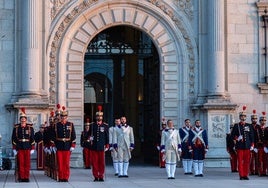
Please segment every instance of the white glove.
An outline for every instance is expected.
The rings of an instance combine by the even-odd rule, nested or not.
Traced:
[[[44,152],[47,153],[49,152],[46,150],[48,150],[45,146],[44,148]]]
[[[190,148],[189,152],[193,152],[192,148],[191,150]]]
[[[160,146],[157,146],[157,150],[160,151]]]
[[[178,152],[182,152],[182,149],[180,148],[179,147]]]
[[[34,154],[34,150],[32,149],[30,152],[31,155]]]
[[[163,149],[162,148],[161,153],[165,153],[165,149]]]
[[[115,149],[112,147],[109,148],[110,152],[111,151]]]
[[[252,145],[250,148],[250,151],[253,151],[254,149],[254,147]]]
[[[266,147],[264,147],[264,152],[267,153],[268,153],[268,148]]]
[[[256,148],[255,148],[252,150],[256,153],[258,153],[258,149]]]
[[[94,139],[94,137],[92,136],[90,136],[89,140],[93,141]]]
[[[243,139],[243,136],[241,135],[236,139],[239,141]]]
[[[51,151],[52,150],[55,154],[57,150],[57,148],[56,147],[52,147]]]
[[[50,148],[47,148],[47,153],[50,155],[52,151],[51,150]]]
[[[18,150],[13,149],[13,153],[15,157],[16,156],[18,152],[16,151]]]
[[[106,146],[104,152],[105,150],[105,152],[109,150],[108,146],[107,148]]]
[[[205,152],[208,152],[208,149],[205,149]]]
[[[70,150],[71,152],[74,151],[74,147],[71,147]]]

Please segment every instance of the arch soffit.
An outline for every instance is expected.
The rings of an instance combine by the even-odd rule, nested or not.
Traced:
[[[155,5],[155,9],[147,9],[138,3],[134,4],[133,3],[119,4],[102,3],[97,10],[94,6],[95,11],[92,11],[91,6],[84,4],[76,7],[71,12],[60,24],[54,33],[54,37],[51,43],[50,54],[50,102],[55,105],[56,101],[55,95],[56,81],[56,72],[57,62],[83,62],[86,48],[90,40],[101,31],[109,27],[119,25],[129,25],[147,33],[153,40],[159,51],[162,72],[166,72],[166,75],[172,74],[176,77],[177,69],[179,62],[187,62],[189,75],[188,77],[189,87],[188,94],[193,95],[194,93],[194,69],[196,49],[194,43],[189,35],[189,30],[181,20],[171,13]],[[172,78],[163,78],[163,82],[162,89],[173,89],[178,96],[178,84],[175,82],[180,79],[169,76]],[[57,59],[58,55],[63,53],[67,55],[64,59]],[[163,13],[165,13],[164,19],[168,22],[163,22]],[[170,95],[176,100],[179,100],[174,95]],[[180,41],[180,45],[179,45],[173,41]],[[172,30],[167,28],[169,28],[172,27],[174,33],[170,33]],[[70,28],[78,28],[75,30]],[[180,80],[183,82],[186,80]]]

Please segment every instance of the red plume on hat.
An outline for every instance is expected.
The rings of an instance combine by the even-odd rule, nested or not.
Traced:
[[[103,106],[99,105],[96,107],[98,108],[98,112],[96,112],[96,116],[103,116],[102,107]]]
[[[62,109],[61,116],[68,116],[68,112],[66,111],[66,107],[64,106],[62,106]]]
[[[61,105],[59,104],[57,104],[57,109],[60,109],[61,107]]]
[[[264,110],[262,113],[262,117],[261,115],[260,120],[266,120],[266,112]]]
[[[27,118],[26,115],[26,110],[23,106],[20,110],[21,111],[20,114],[20,118],[24,117]]]
[[[50,114],[51,117],[55,116],[54,115],[54,111],[51,111]]]
[[[256,110],[254,108],[253,113],[251,116],[251,118],[252,118],[256,119],[257,117]]]
[[[240,116],[246,116],[246,115],[245,111],[247,107],[246,106],[245,104],[242,108],[242,112],[239,113]]]
[[[62,105],[58,104],[56,105],[57,109],[55,113],[56,116],[61,114],[61,109],[60,111],[61,106]]]

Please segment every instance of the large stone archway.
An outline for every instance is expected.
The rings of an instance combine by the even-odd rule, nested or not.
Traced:
[[[55,25],[49,45],[50,61],[49,67],[50,81],[50,103],[54,104],[59,102],[67,107],[71,118],[78,127],[82,128],[84,111],[83,108],[83,77],[84,72],[83,68],[84,56],[87,47],[92,38],[105,29],[113,26],[124,25],[134,27],[144,32],[150,36],[158,51],[160,63],[160,89],[162,92],[160,95],[160,109],[161,117],[172,118],[177,126],[189,112],[189,104],[194,97],[195,92],[196,58],[197,54],[195,45],[192,39],[191,32],[184,20],[187,20],[184,15],[174,11],[166,4],[155,4],[150,1],[130,1],[107,1],[81,3],[81,4],[69,8],[67,16],[61,18]],[[82,132],[78,129],[77,133]]]

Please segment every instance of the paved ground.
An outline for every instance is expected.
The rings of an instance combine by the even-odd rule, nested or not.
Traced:
[[[14,180],[14,170],[8,170],[0,171],[0,186],[4,188],[14,188],[18,187],[37,188],[88,188],[92,187],[97,188],[181,188],[232,188],[240,187],[247,188],[251,188],[255,187],[260,188],[267,188],[268,184],[268,177],[250,176],[250,180],[239,180],[238,174],[230,172],[229,168],[205,168],[204,177],[195,177],[192,175],[184,175],[182,168],[177,168],[176,173],[176,180],[168,180],[166,176],[165,169],[161,169],[155,166],[141,165],[130,166],[129,171],[129,178],[119,178],[115,176],[111,165],[108,165],[106,169],[106,177],[105,182],[93,182],[93,178],[90,169],[75,168],[71,168],[71,176],[68,182],[57,182],[44,175],[43,171],[31,170],[30,183],[16,183]]]

